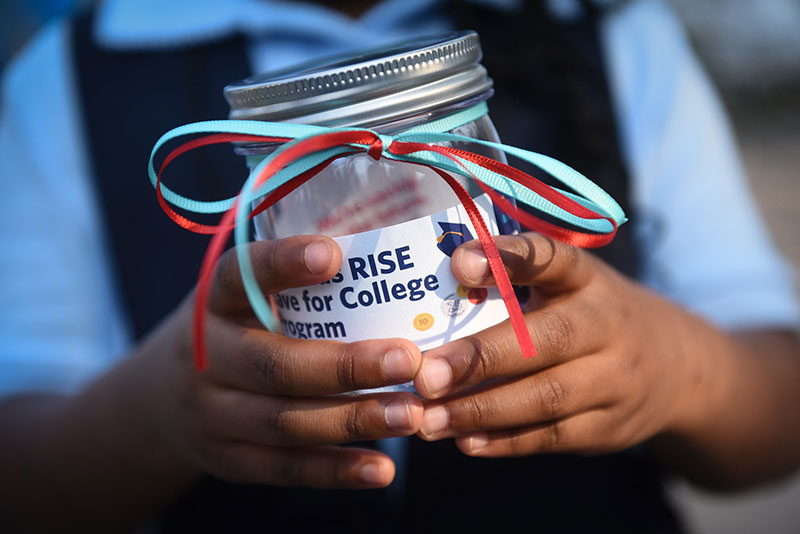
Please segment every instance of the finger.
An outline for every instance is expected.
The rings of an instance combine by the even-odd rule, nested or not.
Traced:
[[[562,293],[576,290],[586,286],[590,281],[600,262],[584,251],[536,233],[526,233],[515,236],[496,236],[495,241],[512,283],[520,285],[534,285],[546,294]],[[485,287],[497,285],[490,271],[487,260],[479,241],[474,240],[463,244],[452,254],[451,267],[454,276],[462,283],[471,287]]]
[[[616,450],[607,436],[611,434],[607,420],[607,414],[602,410],[592,410],[551,422],[510,430],[474,434],[457,438],[455,443],[461,451],[469,456],[488,457],[510,457],[544,453],[572,453],[595,454],[609,453]]]
[[[242,441],[264,445],[305,447],[309,446],[330,445],[411,435],[418,431],[422,423],[423,409],[421,399],[408,393],[393,393],[358,396],[300,398],[264,396],[233,390],[224,390],[213,396],[214,403],[206,408],[207,425],[229,440]]]
[[[511,324],[507,321],[472,335],[454,341],[426,352],[423,358],[420,370],[415,379],[416,390],[425,398],[432,399],[466,389],[489,380],[526,374],[593,353],[603,347],[611,334],[606,322],[607,316],[586,300],[569,299],[550,304],[544,308],[527,313],[525,319],[537,353],[536,358],[524,358]]]
[[[376,451],[362,449],[329,447],[304,449],[292,448],[266,447],[243,443],[225,445],[217,456],[218,465],[214,470],[216,476],[238,483],[261,484],[290,487],[309,487],[323,489],[360,489],[386,487],[393,480],[395,472],[394,464],[387,456]]]
[[[470,391],[463,395],[444,399],[440,402],[426,403],[420,436],[427,440],[436,440],[448,437],[527,426],[559,419],[594,408],[609,404],[615,396],[609,389],[613,387],[605,377],[605,367],[599,357],[592,357],[552,367],[543,371],[513,380],[491,383],[477,391]]]
[[[263,293],[270,294],[289,288],[316,284],[331,279],[341,266],[341,252],[337,244],[330,238],[322,236],[295,236],[286,239],[271,241],[260,241],[243,245],[248,247],[255,277]],[[211,311],[219,313],[235,312],[249,307],[242,280],[237,255],[235,249],[230,249],[219,260],[214,279],[209,306]]]
[[[321,340],[297,340],[255,328],[245,328],[231,325],[216,317],[208,323],[212,332],[209,380],[225,385],[259,393],[293,396],[311,396],[340,393],[408,382],[412,380],[421,362],[421,354],[418,347],[408,340],[398,339],[371,340],[349,343]]]

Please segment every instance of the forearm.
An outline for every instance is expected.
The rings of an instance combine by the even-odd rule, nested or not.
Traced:
[[[771,480],[788,474],[800,464],[800,353],[796,337],[788,331],[766,331],[726,334],[704,324],[694,324],[686,335],[689,340],[684,349],[691,370],[686,395],[678,401],[683,403],[682,416],[672,429],[652,440],[650,446],[660,459],[698,484],[718,489],[733,489]]]
[[[0,498],[9,517],[3,519],[3,524],[17,525],[23,530],[44,530],[66,524],[94,530],[122,530],[151,515],[192,482],[191,471],[177,464],[166,451],[153,425],[148,393],[152,391],[146,380],[141,380],[140,361],[126,361],[76,396],[46,395],[29,395],[12,398],[0,404],[0,428],[4,429],[0,447]]]

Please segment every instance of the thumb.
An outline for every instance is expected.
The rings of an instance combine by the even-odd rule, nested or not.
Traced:
[[[544,294],[551,294],[575,291],[587,285],[598,267],[598,260],[581,249],[560,242],[533,232],[529,232],[515,236],[496,236],[494,239],[512,284],[536,286]],[[488,287],[497,285],[478,239],[463,244],[453,253],[451,261],[452,272],[458,281],[470,287]]]
[[[289,288],[312,285],[326,281],[335,275],[341,264],[341,252],[336,242],[328,237],[321,236],[301,235],[273,241],[259,241],[239,246],[248,246],[255,277],[263,293],[270,294]],[[246,296],[235,249],[231,249],[221,256],[216,270],[211,293],[210,308],[219,313],[233,312],[249,308],[249,303]]]

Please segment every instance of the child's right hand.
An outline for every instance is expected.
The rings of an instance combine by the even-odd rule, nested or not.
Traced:
[[[393,479],[395,469],[389,457],[376,451],[334,446],[343,443],[410,435],[418,431],[422,423],[422,402],[407,392],[341,396],[336,394],[406,382],[414,378],[422,357],[416,345],[403,339],[370,340],[348,344],[334,341],[293,339],[261,329],[251,310],[242,285],[235,253],[231,249],[221,258],[211,290],[206,339],[209,356],[209,370],[198,373],[193,366],[191,339],[191,297],[146,340],[131,363],[141,370],[148,369],[148,417],[156,424],[152,427],[159,445],[190,472],[205,472],[230,481],[276,485],[327,488],[367,488],[387,486]],[[315,284],[332,278],[341,265],[341,253],[334,240],[319,236],[299,236],[277,241],[256,242],[249,245],[255,273],[265,295],[288,288]]]

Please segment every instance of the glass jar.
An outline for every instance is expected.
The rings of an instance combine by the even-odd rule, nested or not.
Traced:
[[[360,153],[337,159],[308,182],[256,217],[254,222],[257,239],[272,239],[304,234],[321,234],[336,238],[343,252],[343,267],[334,279],[314,287],[286,290],[275,297],[284,333],[292,337],[352,341],[369,338],[404,337],[416,342],[423,351],[503,321],[507,315],[498,291],[460,287],[450,271],[449,257],[459,243],[477,237],[455,193],[431,168]],[[468,30],[343,57],[328,58],[291,69],[251,78],[224,88],[231,109],[230,118],[263,120],[337,127],[361,127],[391,135],[450,116],[487,101],[492,94],[492,81],[480,63],[481,51],[477,33]],[[484,211],[489,226],[496,234],[517,232],[516,223],[496,210],[470,178],[454,175]],[[500,141],[488,115],[457,125],[449,133],[487,141]],[[278,147],[273,144],[241,143],[235,151],[247,157],[251,169]],[[503,153],[469,141],[457,142],[459,148],[504,161]]]
[[[338,127],[365,127],[383,134],[394,134],[454,113],[489,99],[492,94],[492,82],[480,62],[481,52],[477,33],[466,31],[428,39],[412,41],[345,57],[339,56],[304,64],[291,69],[260,75],[226,87],[225,94],[231,106],[230,118],[263,120]],[[255,219],[256,236],[260,239],[273,239],[302,234],[320,234],[332,237],[351,234],[388,226],[431,214],[456,205],[459,201],[448,185],[429,168],[383,158],[377,161],[364,152],[336,160],[313,179]],[[483,116],[448,132],[496,143],[499,139],[489,115]],[[251,167],[277,147],[267,144],[239,144],[236,152],[246,156]],[[504,153],[477,144],[459,143],[458,147],[504,161]],[[474,198],[482,192],[470,179],[455,175]]]

